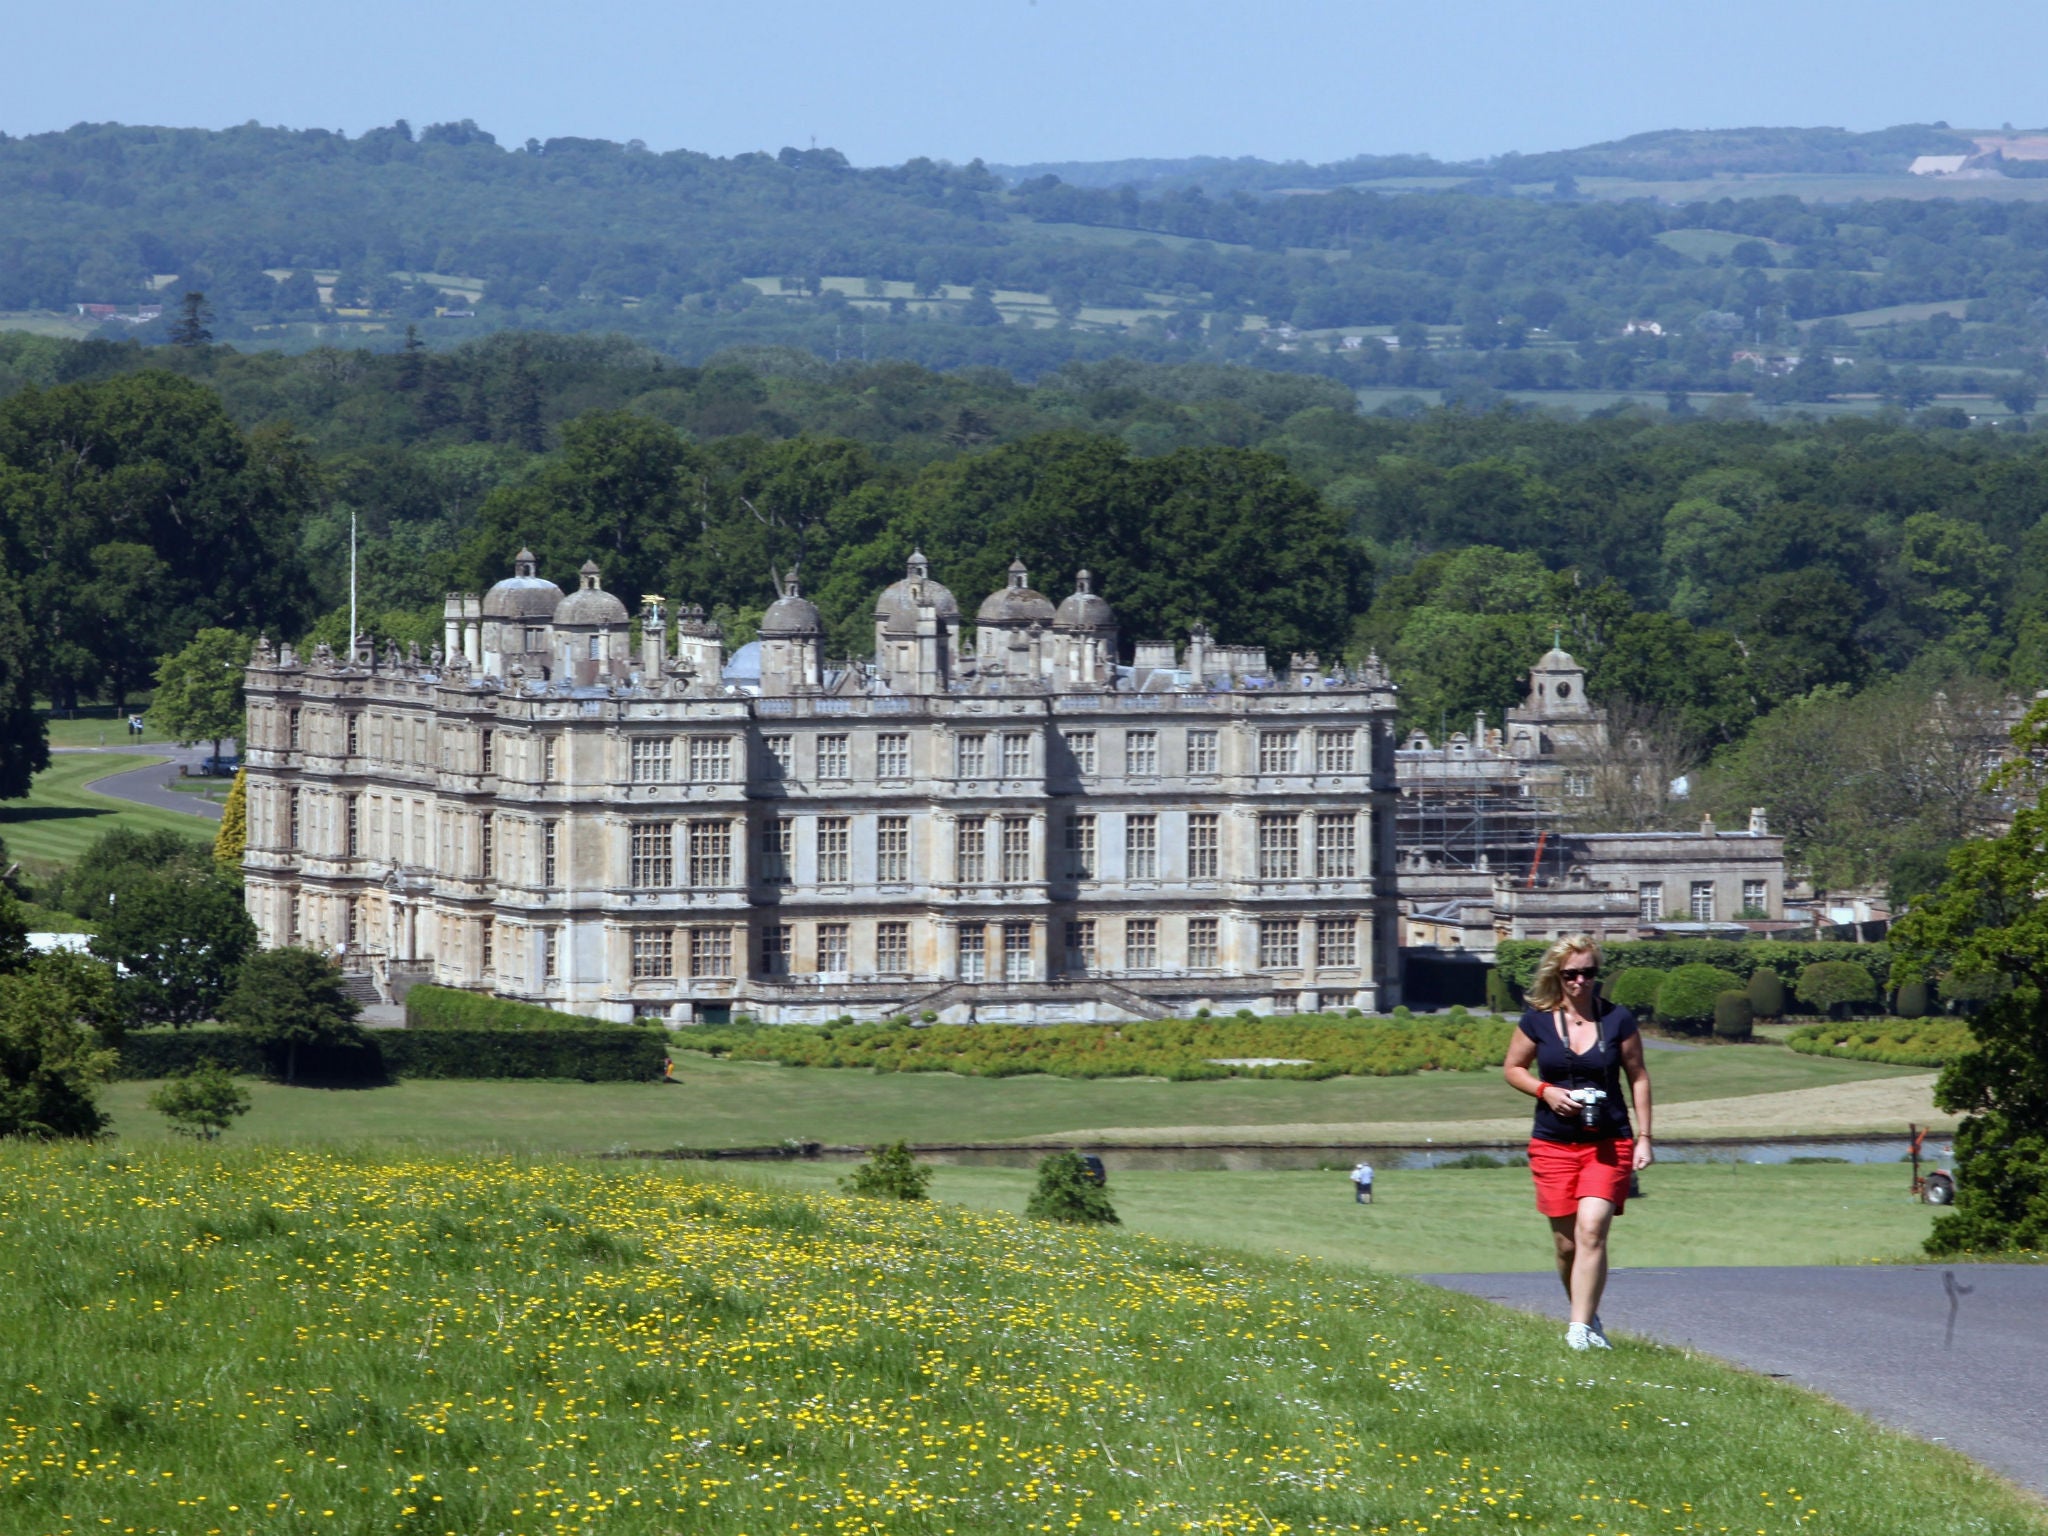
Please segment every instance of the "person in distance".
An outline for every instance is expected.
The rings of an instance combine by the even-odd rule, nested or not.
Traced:
[[[1628,1008],[1605,1001],[1597,987],[1602,954],[1593,936],[1582,934],[1553,942],[1544,955],[1526,995],[1528,1004],[1504,1060],[1507,1083],[1538,1100],[1528,1152],[1538,1209],[1552,1227],[1558,1271],[1570,1301],[1569,1347],[1576,1350],[1609,1348],[1598,1312],[1608,1270],[1608,1239],[1611,1222],[1624,1209],[1634,1172],[1651,1164],[1652,1092],[1637,1022]]]

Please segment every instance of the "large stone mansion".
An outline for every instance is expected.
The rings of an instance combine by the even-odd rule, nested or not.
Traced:
[[[1398,1001],[1395,690],[1376,662],[1354,671],[1299,656],[1282,672],[1256,648],[1217,644],[1198,626],[1183,646],[1143,644],[1121,665],[1116,615],[1083,572],[1058,606],[1031,587],[1022,564],[978,608],[969,645],[960,606],[918,553],[876,602],[873,660],[828,662],[821,616],[791,577],[751,643],[731,651],[699,611],[644,597],[636,620],[589,563],[566,596],[522,550],[511,575],[482,596],[450,595],[443,645],[425,657],[361,645],[351,657],[259,645],[248,672],[246,898],[264,941],[339,950],[389,994],[415,981],[482,989],[600,1018],[819,1020],[931,1013],[949,1020],[1121,1019],[1175,1012],[1387,1007]]]

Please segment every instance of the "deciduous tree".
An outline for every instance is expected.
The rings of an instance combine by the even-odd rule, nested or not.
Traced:
[[[245,714],[244,674],[251,652],[250,640],[225,629],[203,629],[181,652],[161,658],[157,670],[157,691],[149,711],[156,724],[184,744],[209,739],[218,758],[223,740],[243,734]]]

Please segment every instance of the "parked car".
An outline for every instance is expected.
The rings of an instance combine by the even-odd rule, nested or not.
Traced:
[[[210,755],[200,760],[197,771],[201,776],[216,777],[231,777],[241,768],[241,759],[235,755]]]

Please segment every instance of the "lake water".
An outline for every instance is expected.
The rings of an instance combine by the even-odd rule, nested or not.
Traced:
[[[1430,1169],[1479,1151],[1503,1160],[1524,1156],[1519,1145],[1421,1147],[1356,1144],[1337,1146],[1268,1146],[1156,1148],[1097,1146],[1076,1142],[1075,1150],[1097,1152],[1109,1168],[1139,1171],[1228,1171],[1347,1170],[1363,1159],[1379,1170]],[[1656,1152],[1659,1163],[1696,1162],[1783,1164],[1807,1157],[1857,1163],[1900,1163],[1909,1146],[1905,1137],[1844,1140],[1820,1138],[1763,1142],[1721,1143],[1657,1141]],[[919,1150],[921,1159],[938,1165],[1032,1168],[1046,1155],[1043,1149],[958,1148]],[[1922,1147],[1923,1165],[1948,1159],[1951,1142],[1930,1138]],[[858,1161],[863,1154],[826,1152],[828,1161]]]

